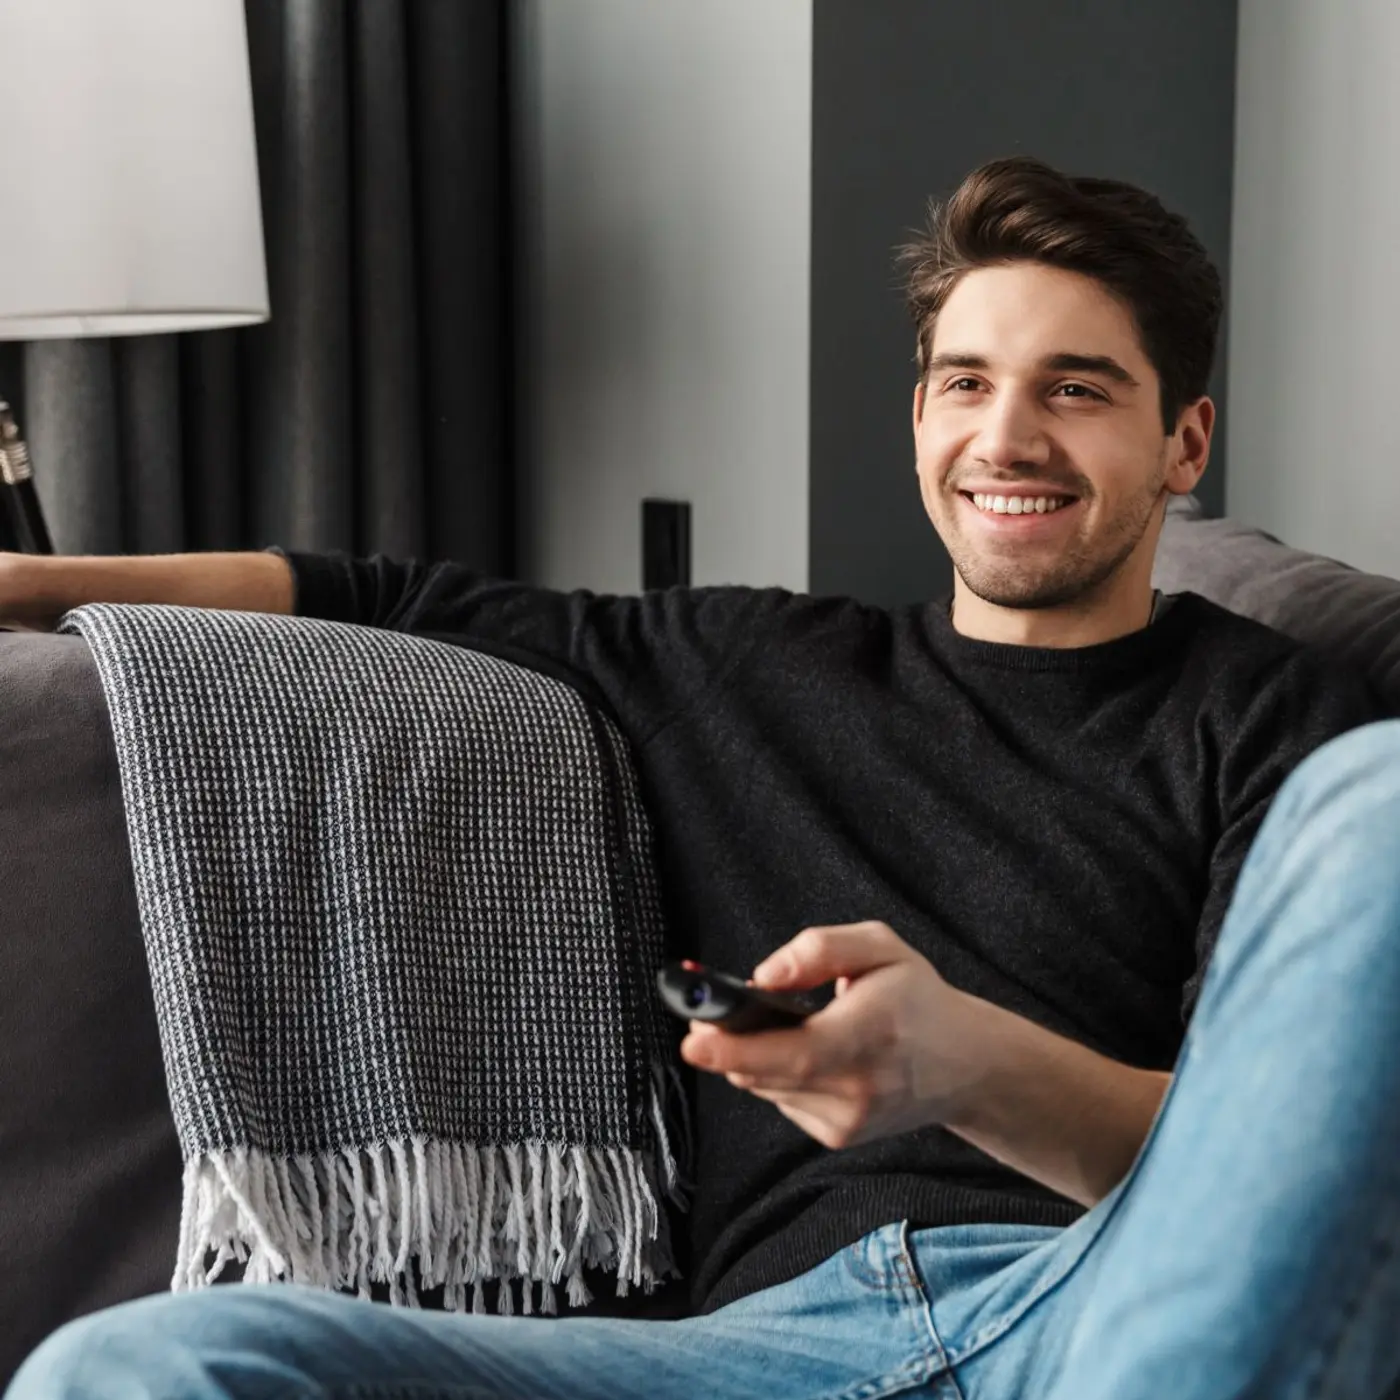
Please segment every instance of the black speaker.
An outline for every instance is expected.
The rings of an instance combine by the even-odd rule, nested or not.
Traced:
[[[677,585],[689,587],[691,580],[691,508],[688,502],[650,498],[642,500],[642,590],[661,589]]]

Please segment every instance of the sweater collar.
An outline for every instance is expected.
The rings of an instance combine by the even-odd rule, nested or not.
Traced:
[[[1021,671],[1080,672],[1140,666],[1182,635],[1183,626],[1189,627],[1189,595],[1157,593],[1154,597],[1153,613],[1148,625],[1118,638],[1082,647],[1056,648],[994,642],[968,638],[957,632],[950,619],[951,594],[942,595],[925,607],[926,626],[937,648],[953,659],[966,664]]]

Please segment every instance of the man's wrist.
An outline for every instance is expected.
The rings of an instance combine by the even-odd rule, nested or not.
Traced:
[[[1021,1029],[1030,1024],[1017,1015],[972,994],[956,990],[944,1017],[954,1024],[944,1026],[940,1041],[957,1045],[957,1058],[951,1075],[946,1062],[930,1068],[930,1078],[937,1074],[937,1088],[931,1084],[929,1097],[937,1103],[937,1124],[960,1135],[989,1131],[1003,1116],[997,1108],[998,1087],[1013,1081],[1024,1069],[1026,1058]]]
[[[55,561],[52,557],[13,553],[0,554],[0,624],[39,630],[52,630],[66,608],[52,597],[54,581],[52,566]]]
[[[958,1093],[948,1095],[940,1121],[944,1127],[1006,1165],[1089,1207],[1098,1201],[1124,1176],[1141,1145],[1171,1077],[1168,1073],[1127,1066],[991,1003],[968,997],[965,1018],[957,1028],[968,1066]]]

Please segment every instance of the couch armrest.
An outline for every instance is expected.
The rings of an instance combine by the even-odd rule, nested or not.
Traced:
[[[76,638],[0,632],[0,1319],[0,1390],[31,1348],[63,1321],[96,1308],[168,1287],[178,1232],[181,1163],[166,1095],[150,988],[140,936],[114,747],[98,677],[85,643]]]

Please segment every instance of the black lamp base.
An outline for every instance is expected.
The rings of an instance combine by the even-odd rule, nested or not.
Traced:
[[[54,550],[32,478],[4,485],[5,513],[19,552],[34,554],[53,554]]]
[[[0,401],[0,494],[3,498],[3,515],[9,527],[9,535],[18,552],[37,554],[53,554],[53,547],[34,485],[28,451],[8,402]]]
[[[0,552],[7,553],[23,552],[19,537],[9,517],[9,510],[0,510]]]

